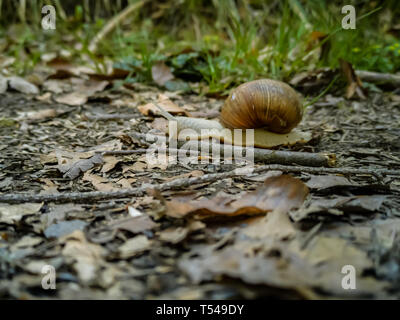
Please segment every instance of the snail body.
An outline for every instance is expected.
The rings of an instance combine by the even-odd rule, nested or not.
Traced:
[[[245,83],[234,89],[225,102],[222,108],[219,121],[196,118],[173,116],[157,105],[162,116],[171,121],[176,121],[177,129],[177,133],[184,132],[187,128],[197,133],[192,137],[185,135],[183,139],[193,138],[197,139],[216,138],[227,143],[238,145],[246,145],[246,134],[244,130],[244,136],[235,137],[232,129],[254,129],[254,146],[264,148],[274,147],[280,145],[289,145],[301,142],[308,142],[312,135],[292,129],[302,120],[303,110],[302,105],[296,92],[288,85],[279,81],[267,79],[262,79]]]
[[[262,79],[245,83],[234,89],[225,102],[221,110],[220,121],[224,127],[232,129],[264,128],[269,131],[277,133],[288,133],[301,121],[303,113],[303,109],[299,98],[296,92],[288,85],[280,81],[268,79]]]

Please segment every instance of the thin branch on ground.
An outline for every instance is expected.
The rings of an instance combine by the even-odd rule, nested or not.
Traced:
[[[195,150],[201,150],[202,153],[208,151],[208,154],[213,154],[213,150],[220,150],[220,156],[226,158],[228,155],[243,158],[248,158],[253,152],[254,156],[254,161],[259,161],[264,163],[288,165],[297,165],[317,167],[333,167],[336,163],[336,156],[331,153],[313,153],[303,152],[285,151],[235,146],[227,144],[211,143],[207,141],[200,140],[182,141],[177,140],[177,145],[180,149]],[[165,144],[168,142],[165,136],[161,136],[150,134],[144,134],[137,132],[129,132],[135,138],[161,144]]]
[[[394,86],[400,86],[400,77],[399,75],[383,73],[375,72],[360,70],[356,70],[356,73],[359,78],[363,81],[375,83],[385,83],[390,84]]]
[[[67,202],[108,199],[122,199],[145,194],[147,190],[152,189],[162,191],[186,188],[194,185],[213,182],[228,178],[243,176],[265,172],[272,170],[277,170],[285,172],[290,172],[299,173],[304,172],[318,174],[322,173],[351,175],[364,174],[373,175],[379,178],[383,175],[391,175],[400,176],[399,170],[374,169],[368,168],[357,169],[347,168],[321,168],[298,166],[288,166],[276,165],[264,165],[256,168],[247,166],[227,172],[211,174],[207,174],[199,177],[185,178],[176,179],[172,181],[160,184],[145,184],[140,187],[129,189],[122,189],[118,191],[106,192],[99,191],[87,192],[78,192],[55,194],[6,194],[0,195],[0,202],[16,203],[37,202]]]

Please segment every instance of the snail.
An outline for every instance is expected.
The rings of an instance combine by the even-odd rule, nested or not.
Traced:
[[[262,79],[245,83],[236,88],[229,96],[222,107],[220,121],[224,127],[232,129],[264,128],[271,132],[280,133],[288,133],[301,121],[303,113],[303,109],[299,98],[296,92],[288,85],[280,81],[266,79]]]
[[[294,129],[302,119],[303,113],[303,108],[298,95],[290,86],[280,81],[268,79],[261,79],[242,84],[232,91],[222,107],[219,121],[196,118],[173,116],[157,105],[160,110],[162,116],[171,121],[176,121],[177,127],[177,131],[179,134],[186,130],[187,134],[182,136],[192,139],[193,137],[199,139],[210,138],[216,138],[222,141],[236,145],[247,145],[246,135],[248,131],[242,130],[245,134],[238,137],[234,135],[234,129],[254,129],[254,146],[264,148],[274,147],[280,145],[289,145],[300,142],[304,143],[311,139],[311,134]],[[186,129],[194,131],[196,135],[190,135]]]

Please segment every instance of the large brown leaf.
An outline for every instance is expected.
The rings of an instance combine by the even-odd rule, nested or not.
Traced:
[[[271,177],[265,180],[264,184],[254,191],[245,194],[240,198],[236,200],[226,196],[216,196],[210,199],[192,200],[192,197],[178,197],[166,203],[167,207],[167,215],[172,217],[179,218],[192,214],[199,218],[219,216],[253,215],[268,212],[275,210],[282,212],[286,212],[301,205],[308,194],[308,187],[300,180],[288,175],[282,175],[278,177]]]

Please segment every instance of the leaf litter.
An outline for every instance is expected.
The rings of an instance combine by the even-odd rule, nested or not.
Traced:
[[[0,296],[8,298],[38,299],[35,289],[40,288],[41,268],[48,263],[56,267],[59,282],[52,297],[61,299],[128,298],[279,298],[398,298],[400,290],[398,241],[400,208],[400,182],[396,176],[377,177],[371,174],[349,176],[283,172],[276,170],[261,174],[251,174],[188,187],[184,190],[148,190],[148,194],[118,199],[61,203],[0,204]],[[142,152],[117,154],[121,151],[146,149],[146,143],[130,135],[132,131],[144,133],[161,126],[157,103],[174,115],[207,115],[214,119],[223,101],[203,96],[175,93],[136,83],[107,91],[108,85],[127,76],[115,69],[102,76],[64,61],[54,60],[52,73],[41,84],[31,83],[38,91],[27,85],[28,95],[11,90],[9,80],[3,81],[0,126],[2,156],[0,160],[0,193],[18,193],[111,191],[166,182],[235,169],[235,165],[223,163],[148,165]],[[343,168],[356,168],[363,164],[376,168],[400,169],[398,131],[390,122],[400,120],[400,111],[390,95],[372,92],[366,100],[350,101],[340,96],[328,95],[306,110],[307,115],[299,128],[312,128],[315,138],[305,145],[290,147],[295,150],[336,153]],[[311,90],[321,85],[317,80],[332,77],[325,70],[295,78],[296,85]],[[357,290],[342,290],[343,265],[354,265],[357,276]],[[160,62],[152,71],[153,78],[161,88],[173,80],[167,66]],[[347,65],[350,82],[348,92],[354,100],[365,91]],[[96,100],[98,94],[108,99]]]

